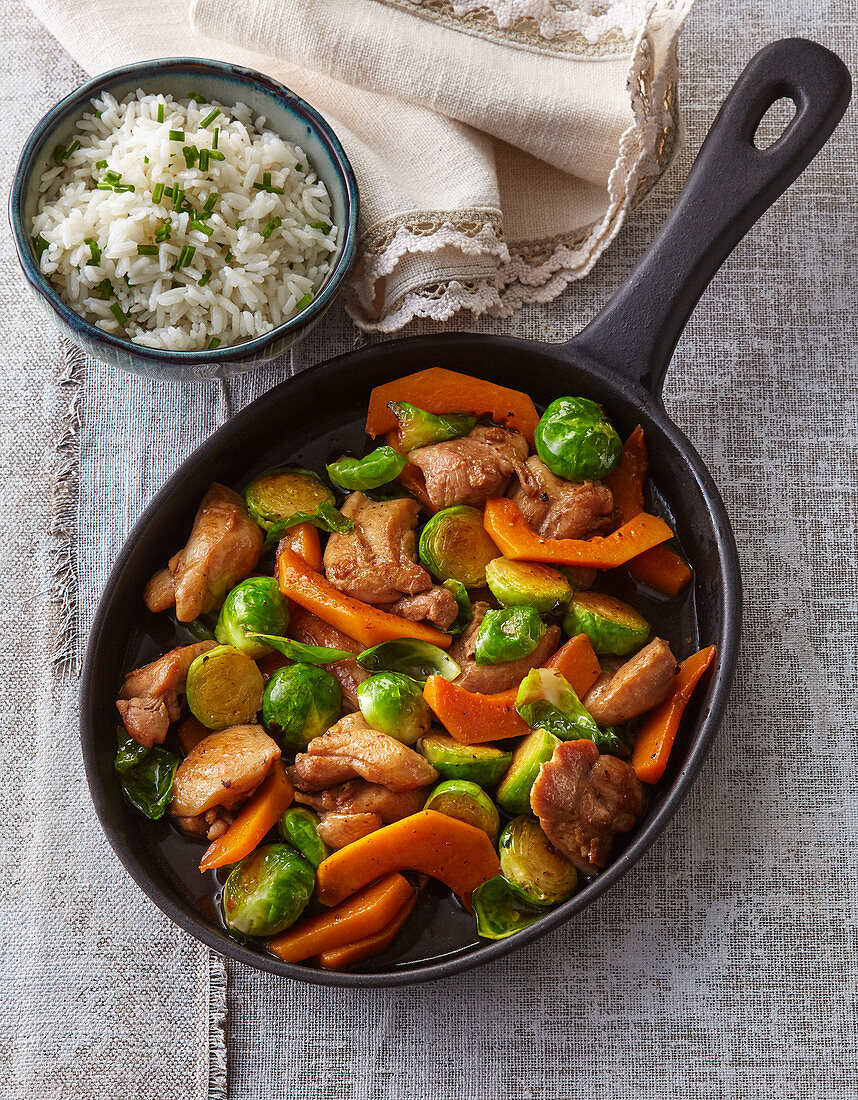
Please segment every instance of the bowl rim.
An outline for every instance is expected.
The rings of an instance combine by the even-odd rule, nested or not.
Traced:
[[[8,215],[19,263],[30,286],[68,326],[122,354],[139,356],[162,366],[184,368],[188,366],[226,364],[254,356],[274,342],[318,320],[331,304],[355,258],[360,200],[355,172],[338,138],[328,121],[298,94],[266,74],[247,67],[206,58],[169,57],[117,67],[88,80],[59,101],[43,115],[26,140],[16,166],[9,195]],[[93,324],[68,305],[41,271],[31,248],[23,209],[38,154],[56,128],[71,117],[87,100],[137,74],[142,79],[153,73],[191,73],[195,72],[229,78],[247,86],[251,85],[287,105],[310,126],[325,146],[341,185],[345,209],[344,239],[341,254],[318,295],[300,312],[267,333],[244,342],[210,350],[175,350],[152,348],[110,334]]]

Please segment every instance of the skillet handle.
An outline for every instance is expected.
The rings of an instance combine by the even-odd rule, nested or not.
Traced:
[[[672,353],[692,310],[722,263],[749,229],[799,175],[825,143],[846,110],[852,90],[849,72],[839,57],[819,44],[798,37],[774,42],[757,52],[738,78],[711,127],[674,206],[647,253],[590,324],[568,346],[570,352],[581,351],[659,394]],[[784,96],[796,104],[796,113],[776,142],[766,149],[758,149],[752,142],[759,123],[772,104]]]

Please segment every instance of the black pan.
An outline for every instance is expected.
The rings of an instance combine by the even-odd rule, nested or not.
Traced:
[[[721,498],[698,453],[665,414],[660,394],[666,369],[687,317],[717,269],[748,229],[809,163],[833,131],[850,100],[849,72],[835,55],[809,40],[789,39],[767,46],[752,59],[729,95],[699,153],[677,203],[643,260],[594,321],[568,344],[552,345],[495,336],[459,334],[398,340],[352,352],[307,371],[268,392],[219,430],[178,469],[149,505],[121,551],[100,601],[88,646],[81,686],[82,749],[94,805],[110,842],[136,882],[161,909],[188,932],[226,956],[284,976],[331,985],[358,986],[404,985],[446,976],[493,959],[545,934],[594,901],[635,863],[667,825],[700,770],[723,715],[738,653],[741,611],[741,582],[735,542]],[[644,820],[610,865],[573,898],[518,935],[493,944],[476,940],[472,923],[443,893],[429,890],[393,952],[371,962],[363,973],[334,974],[288,964],[236,943],[226,935],[195,869],[199,847],[177,838],[166,823],[147,823],[124,803],[113,769],[116,693],[124,672],[168,647],[173,641],[162,621],[144,610],[141,596],[148,577],[176,549],[206,488],[213,479],[241,488],[257,472],[274,463],[295,459],[316,466],[344,448],[361,450],[368,393],[376,385],[432,365],[442,365],[527,390],[541,407],[561,394],[584,394],[604,404],[622,433],[643,425],[650,455],[652,506],[670,521],[695,572],[694,592],[668,635],[682,657],[704,644],[717,643],[718,665],[690,706],[667,769]],[[763,114],[782,96],[795,102],[796,114],[774,145],[759,151],[752,141]]]

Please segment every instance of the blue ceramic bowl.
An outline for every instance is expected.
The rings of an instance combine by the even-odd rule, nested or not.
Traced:
[[[40,304],[64,336],[94,356],[122,368],[162,379],[194,379],[218,377],[252,368],[281,354],[310,331],[330,306],[348,272],[355,255],[359,202],[354,172],[333,130],[317,111],[289,89],[261,73],[235,65],[204,59],[175,58],[157,60],[116,69],[90,80],[51,109],[33,130],[21,154],[10,194],[9,215],[18,256],[25,275]],[[96,95],[109,90],[118,100],[140,88],[151,93],[168,93],[179,99],[194,91],[229,106],[239,101],[248,105],[255,115],[265,115],[267,127],[289,142],[300,144],[332,198],[334,223],[340,227],[338,246],[325,282],[309,306],[267,334],[237,345],[203,351],[171,351],[147,348],[105,332],[74,312],[40,271],[29,232],[38,199],[38,180],[50,162],[56,144],[68,144],[76,124]]]

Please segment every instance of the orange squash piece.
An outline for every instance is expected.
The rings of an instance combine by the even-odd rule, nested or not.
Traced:
[[[431,810],[424,810],[383,827],[335,852],[322,862],[317,870],[317,894],[323,904],[335,905],[378,878],[394,871],[410,869],[440,880],[457,894],[470,911],[471,893],[483,882],[500,873],[498,856],[486,832],[462,821]]]
[[[655,784],[663,774],[676,737],[682,715],[701,677],[714,658],[716,650],[714,644],[685,659],[681,664],[671,692],[667,699],[645,718],[639,730],[632,758],[632,764],[639,779],[648,784]]]
[[[643,430],[641,426],[637,426],[625,443],[623,457],[620,464],[614,472],[604,478],[604,483],[612,492],[620,523],[625,523],[644,511],[644,483],[648,467],[647,449]]]
[[[435,674],[427,679],[424,689],[424,697],[429,706],[450,735],[462,744],[474,745],[517,737],[525,736],[531,731],[515,709],[517,688],[494,694],[482,694],[469,691]]]
[[[693,576],[692,571],[683,559],[667,546],[659,545],[639,555],[630,561],[627,566],[629,573],[638,581],[669,597],[676,597],[688,586]]]
[[[341,970],[378,955],[388,948],[409,918],[416,904],[417,894],[412,892],[412,897],[408,900],[385,927],[372,935],[320,953],[314,960],[318,965],[325,969]]]
[[[186,757],[198,743],[213,732],[191,715],[183,721],[176,731],[176,736],[183,753]]]
[[[290,529],[284,537],[285,543],[293,552],[297,554],[314,570],[320,571],[322,566],[322,552],[318,529],[312,523],[301,523]]]
[[[388,925],[414,895],[414,890],[401,874],[391,873],[359,893],[355,893],[330,911],[304,919],[268,941],[268,949],[284,961],[297,962],[373,936]]]
[[[253,851],[293,801],[294,790],[282,763],[278,758],[274,763],[269,774],[252,797],[242,808],[233,822],[222,836],[215,840],[206,851],[200,864],[201,872],[238,862]]]
[[[363,645],[370,647],[385,641],[405,637],[426,641],[446,649],[451,643],[451,635],[423,623],[413,622],[388,613],[342,593],[320,573],[310,567],[303,558],[287,546],[282,546],[277,561],[277,577],[282,594]]]
[[[488,417],[510,429],[521,432],[533,447],[534,432],[539,416],[531,398],[525,393],[443,368],[433,367],[395,380],[374,388],[370,395],[365,431],[373,438],[397,428],[397,419],[387,405],[392,400],[406,401],[426,411],[436,414],[458,412],[470,413],[480,417]]]
[[[547,660],[544,667],[559,671],[569,683],[579,698],[583,697],[590,689],[602,673],[599,661],[588,636],[582,633],[570,639]]]

